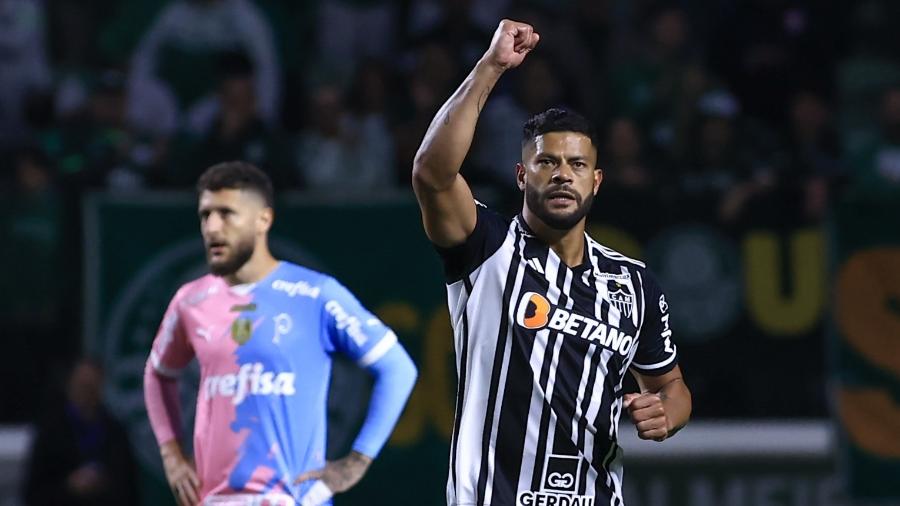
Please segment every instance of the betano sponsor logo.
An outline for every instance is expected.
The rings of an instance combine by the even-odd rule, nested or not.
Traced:
[[[237,374],[227,374],[210,376],[205,379],[202,390],[208,399],[212,399],[217,396],[232,398],[232,404],[237,405],[244,401],[249,395],[262,395],[291,396],[296,393],[294,373],[266,371],[262,363],[242,364]]]
[[[527,329],[532,330],[542,329],[546,327],[574,337],[578,337],[597,342],[605,347],[616,351],[623,356],[627,356],[634,344],[634,338],[615,327],[598,321],[593,318],[575,313],[559,307],[553,307],[544,296],[535,292],[526,292],[522,297],[519,303],[516,315],[516,323]]]
[[[517,495],[517,506],[594,506],[594,497],[590,496],[562,494],[546,492],[524,491],[520,491]]]

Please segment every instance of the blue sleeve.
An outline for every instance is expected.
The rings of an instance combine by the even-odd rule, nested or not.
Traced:
[[[367,367],[379,360],[398,342],[395,333],[363,306],[349,290],[332,278],[323,284],[323,303],[322,310],[324,347],[329,354],[336,351],[345,355],[363,367]]]
[[[372,458],[376,457],[388,439],[401,414],[415,383],[417,371],[412,360],[400,344],[395,344],[386,354],[367,368],[375,378],[373,389],[367,415],[359,434],[353,444],[354,450]]]
[[[323,313],[326,344],[326,349],[330,352],[338,351],[346,355],[368,370],[374,376],[375,381],[366,419],[353,445],[354,450],[373,458],[378,454],[390,435],[412,390],[417,374],[416,367],[398,340],[394,332],[380,321],[376,316],[364,308],[349,291],[334,279],[328,279],[323,288]]]

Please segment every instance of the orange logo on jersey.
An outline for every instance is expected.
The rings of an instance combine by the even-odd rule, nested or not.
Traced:
[[[530,330],[536,330],[546,328],[571,336],[589,340],[616,351],[623,356],[627,356],[635,343],[635,339],[617,327],[578,313],[559,307],[553,307],[546,297],[534,292],[525,292],[521,298],[517,308],[515,321],[520,326]]]
[[[540,329],[547,325],[551,307],[549,301],[543,296],[534,292],[528,292],[523,297],[518,310],[517,320],[520,325],[528,329]],[[526,314],[531,305],[534,305],[533,315],[529,316]]]

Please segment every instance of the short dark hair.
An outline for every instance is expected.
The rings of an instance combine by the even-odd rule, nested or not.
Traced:
[[[267,174],[252,164],[242,161],[229,161],[216,164],[206,169],[197,182],[197,190],[198,194],[204,191],[217,191],[225,189],[235,189],[252,191],[260,195],[264,200],[267,206],[273,207],[274,201],[274,192],[271,180]]]
[[[569,131],[583,134],[589,138],[596,148],[598,144],[595,130],[591,123],[583,116],[576,112],[561,108],[551,108],[530,118],[523,124],[523,146],[538,136],[551,132],[562,132]]]

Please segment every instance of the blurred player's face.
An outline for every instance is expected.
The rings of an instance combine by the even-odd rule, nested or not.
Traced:
[[[217,191],[202,191],[200,198],[198,211],[208,264],[211,272],[219,277],[236,273],[253,255],[257,241],[265,236],[271,223],[272,212],[261,197],[254,192],[236,189],[224,189]]]
[[[516,168],[519,187],[525,194],[525,203],[529,210],[550,227],[559,230],[570,230],[587,215],[602,179],[602,171],[597,168],[597,152],[588,136],[573,132],[550,132],[536,137],[534,141],[526,144],[523,150],[523,163]]]
[[[93,414],[96,408],[101,404],[102,396],[103,375],[99,368],[87,362],[81,362],[72,371],[67,388],[69,400],[84,414]]]

